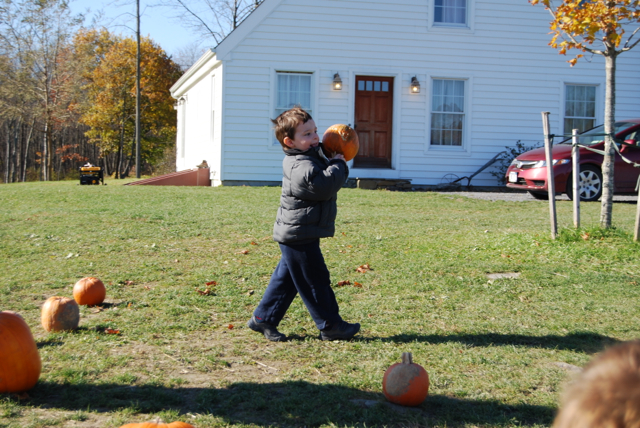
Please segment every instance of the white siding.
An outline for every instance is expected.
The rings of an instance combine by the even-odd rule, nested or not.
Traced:
[[[280,146],[273,146],[270,119],[274,115],[275,71],[313,72],[313,115],[320,133],[334,123],[354,123],[355,75],[381,75],[395,78],[392,170],[351,170],[351,177],[380,177],[412,179],[413,184],[438,184],[445,174],[469,176],[500,151],[520,140],[527,146],[543,142],[541,111],[549,111],[552,133],[562,132],[564,83],[598,84],[597,123],[602,121],[604,102],[604,63],[600,57],[581,59],[574,68],[566,62],[572,55],[562,56],[549,46],[549,13],[541,6],[532,6],[526,1],[502,0],[470,0],[470,29],[431,26],[432,0],[266,0],[234,33],[217,48],[217,59],[224,64],[222,134],[221,181],[280,181],[282,153]],[[463,148],[429,148],[430,92],[431,78],[460,78],[466,81],[466,128]],[[618,56],[617,118],[638,117],[640,48]],[[206,78],[188,90],[187,149],[185,162],[201,162],[208,143],[202,132],[201,113],[191,106],[206,104]],[[489,169],[472,179],[474,185],[497,185]],[[408,93],[411,76],[417,76],[422,86],[419,94]],[[344,83],[341,91],[331,90],[331,80],[338,71]]]

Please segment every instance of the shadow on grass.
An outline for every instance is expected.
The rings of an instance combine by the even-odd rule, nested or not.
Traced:
[[[575,332],[563,336],[559,335],[552,335],[540,336],[513,334],[488,333],[476,334],[450,334],[444,335],[432,334],[428,335],[414,334],[402,334],[384,338],[380,338],[380,340],[398,343],[406,343],[415,341],[436,344],[450,342],[458,342],[466,345],[477,346],[504,346],[508,345],[576,351],[591,354],[601,351],[605,348],[618,343],[617,339],[595,333],[585,332]]]
[[[324,384],[319,385],[301,381],[272,383],[236,383],[224,388],[173,388],[151,385],[132,386],[117,384],[61,384],[40,382],[29,392],[31,405],[47,409],[108,412],[124,408],[131,408],[140,413],[154,413],[165,410],[177,410],[183,414],[188,413],[210,414],[222,418],[229,424],[252,424],[276,426],[316,426],[324,424],[346,425],[359,427],[386,426],[422,426],[445,425],[449,427],[460,427],[469,425],[520,426],[550,425],[556,410],[550,407],[522,404],[508,405],[495,401],[456,399],[443,396],[430,396],[418,407],[410,408],[389,404],[380,393],[366,392],[343,386]]]

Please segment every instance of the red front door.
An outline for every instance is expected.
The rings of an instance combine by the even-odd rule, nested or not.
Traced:
[[[354,168],[391,168],[392,140],[393,84],[393,77],[368,76],[356,76],[355,117],[355,129],[358,135],[360,146],[358,154],[354,159]]]

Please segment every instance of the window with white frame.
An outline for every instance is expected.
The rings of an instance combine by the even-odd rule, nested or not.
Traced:
[[[297,106],[299,106],[311,114],[312,114],[311,103],[311,99],[312,73],[288,72],[276,72],[276,97],[274,118],[278,116],[285,111]],[[272,145],[279,145],[279,142],[274,137]]]
[[[430,145],[435,146],[462,146],[463,140],[463,133],[465,118],[465,80],[443,79],[433,79],[432,84],[431,125]]]
[[[434,0],[434,24],[439,25],[444,25],[467,26],[467,0]]]
[[[571,134],[573,129],[577,129],[581,132],[593,128],[596,123],[596,86],[590,85],[583,85],[567,84],[565,87],[565,100],[564,131],[565,134]]]
[[[277,87],[275,112],[276,116],[295,106],[299,106],[307,111],[311,114],[311,73],[299,73],[277,72]]]

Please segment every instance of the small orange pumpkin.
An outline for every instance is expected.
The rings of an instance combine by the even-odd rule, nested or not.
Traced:
[[[125,424],[119,428],[196,428],[192,425],[187,423],[177,421],[172,423],[167,424],[160,420],[153,422],[133,423]]]
[[[103,283],[100,279],[93,277],[85,277],[76,282],[73,289],[73,295],[76,302],[80,305],[85,305],[92,306],[101,304],[104,300],[106,296],[106,289]]]
[[[330,156],[334,153],[338,153],[343,155],[346,161],[353,159],[357,155],[359,148],[359,140],[356,131],[348,125],[340,124],[335,124],[328,128],[325,132],[322,138],[322,149],[326,156]]]
[[[426,398],[428,394],[429,384],[429,378],[427,372],[422,366],[413,363],[411,353],[402,353],[402,362],[390,366],[386,371],[383,378],[383,392],[388,401],[397,404],[405,406],[416,406],[422,403]]]
[[[37,382],[41,372],[41,362],[36,343],[29,327],[25,321],[19,314],[9,311],[0,311],[0,393],[15,393],[30,390]]]
[[[80,318],[79,307],[75,300],[65,297],[53,296],[46,300],[41,311],[41,321],[43,328],[47,331],[63,331],[74,330],[78,327]]]

